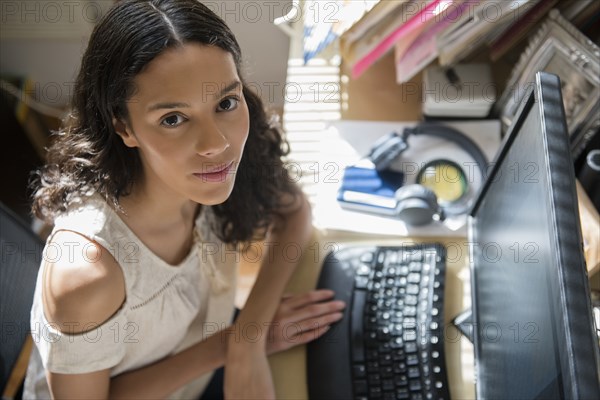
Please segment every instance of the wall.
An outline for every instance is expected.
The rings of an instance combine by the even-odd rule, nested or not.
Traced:
[[[112,5],[112,0],[48,1],[17,1],[3,0],[0,4],[0,74],[26,76],[35,83],[29,93],[44,103],[58,107],[64,107],[68,100],[81,56],[85,48],[93,25]],[[224,0],[220,1],[203,1],[206,5],[225,19],[240,42],[245,58],[244,73],[247,78],[262,94],[265,102],[279,108],[283,107],[283,89],[285,82],[289,49],[289,38],[278,28],[271,23],[273,19],[282,15],[291,8],[291,0],[269,1],[239,1]]]

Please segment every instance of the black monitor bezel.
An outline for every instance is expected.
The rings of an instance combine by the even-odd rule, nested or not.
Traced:
[[[478,235],[474,230],[474,223],[481,205],[529,112],[540,112],[541,129],[545,151],[549,182],[551,189],[548,193],[553,208],[551,224],[555,233],[558,265],[566,265],[566,259],[573,268],[559,268],[558,274],[561,287],[556,298],[560,309],[564,314],[564,320],[566,337],[558,337],[560,353],[558,356],[563,376],[563,396],[567,398],[593,398],[600,393],[600,356],[592,318],[590,293],[586,267],[582,249],[583,245],[579,217],[574,168],[570,152],[568,133],[560,88],[560,79],[555,75],[538,71],[535,83],[524,97],[513,122],[507,133],[500,150],[469,214],[469,243],[475,243]],[[470,260],[473,319],[476,328],[478,323],[477,300],[477,271],[474,262],[473,246],[470,248]],[[474,341],[475,353],[476,375],[478,375],[478,361],[480,354],[480,340],[476,332]],[[485,383],[477,376],[476,392],[478,398],[485,398]],[[555,212],[558,206],[562,212]]]

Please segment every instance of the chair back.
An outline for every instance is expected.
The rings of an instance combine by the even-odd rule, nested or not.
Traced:
[[[37,274],[41,261],[44,242],[18,217],[5,204],[0,203],[0,317],[1,321],[0,332],[0,388],[4,390],[27,337],[30,332],[30,312],[32,305]]]

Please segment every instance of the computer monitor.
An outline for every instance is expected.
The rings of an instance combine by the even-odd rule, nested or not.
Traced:
[[[534,84],[522,103],[486,181],[470,213],[469,228],[477,397],[489,399],[556,398],[599,399],[600,389],[598,339],[595,334],[585,262],[583,257],[574,172],[558,76],[538,72]]]

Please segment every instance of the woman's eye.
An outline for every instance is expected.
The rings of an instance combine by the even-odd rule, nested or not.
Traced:
[[[219,108],[224,111],[231,111],[237,108],[239,101],[239,99],[231,97],[226,99],[225,99],[219,103]]]
[[[168,116],[161,121],[161,125],[162,125],[169,127],[175,127],[181,124],[185,119],[181,116],[177,114],[172,115]]]

